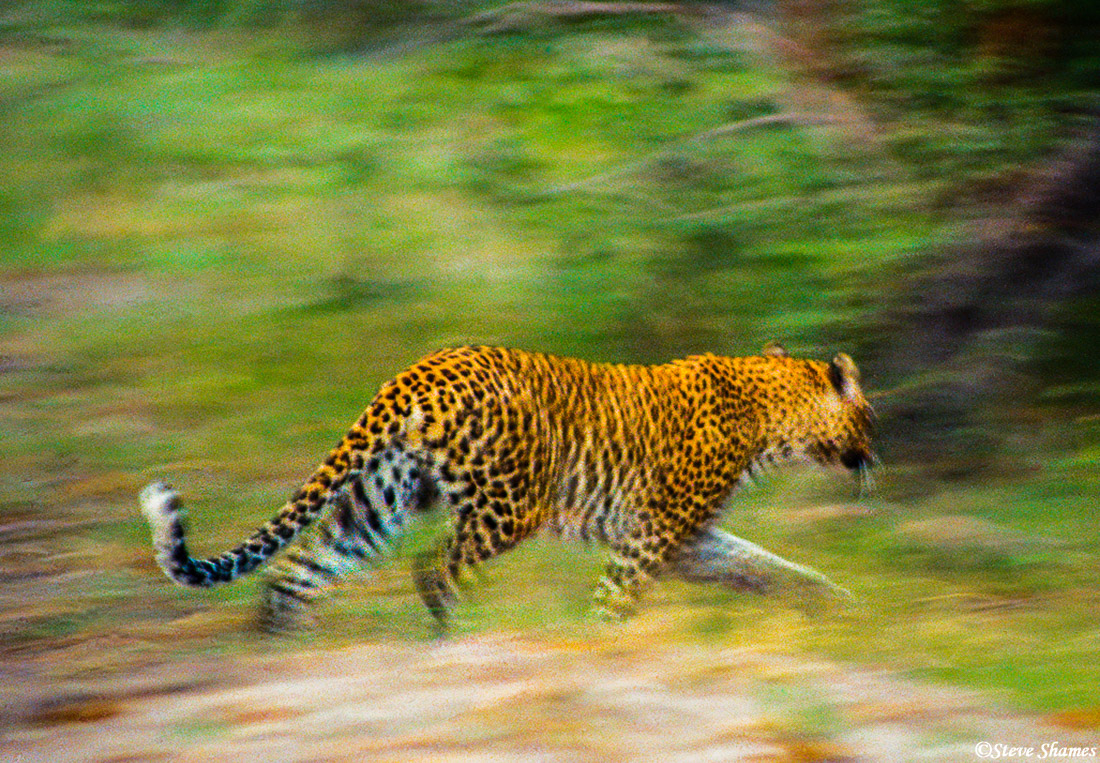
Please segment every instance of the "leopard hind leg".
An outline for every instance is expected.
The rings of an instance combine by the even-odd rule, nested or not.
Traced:
[[[364,468],[354,472],[329,499],[330,510],[314,531],[292,546],[268,570],[264,579],[259,618],[259,627],[270,632],[289,630],[308,622],[314,610],[313,605],[347,576],[369,570],[387,557],[408,527],[434,500],[433,484],[415,455],[397,444],[385,449],[365,459]]]
[[[454,509],[450,532],[435,549],[419,555],[415,563],[413,574],[414,583],[425,605],[434,618],[440,636],[445,635],[450,627],[450,612],[457,600],[457,588],[470,576],[466,573],[478,574],[484,562],[513,548],[537,526],[536,517],[522,507],[490,498],[472,482],[460,482],[445,491]]]

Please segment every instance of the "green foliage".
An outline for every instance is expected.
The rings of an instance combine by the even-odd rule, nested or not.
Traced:
[[[425,19],[445,5],[431,0],[97,0],[93,2],[78,0],[34,0],[29,2],[17,2],[9,16],[15,24],[65,23],[84,22],[125,25],[140,28],[178,24],[200,28],[215,26],[245,26],[250,27],[335,18],[344,23],[358,24],[367,29]]]
[[[1013,183],[1018,166],[1047,151],[1096,104],[1100,58],[1100,13],[1093,2],[993,0],[963,3],[947,0],[915,4],[898,0],[879,2],[852,0],[805,22],[828,30],[823,33],[835,44],[820,52],[850,90],[865,93],[865,102],[885,124],[898,126],[887,137],[896,155],[928,177],[954,177],[953,191],[966,190],[967,185],[988,189]]]

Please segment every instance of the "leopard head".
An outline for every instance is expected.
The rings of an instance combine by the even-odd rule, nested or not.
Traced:
[[[841,352],[827,366],[826,373],[830,384],[825,393],[825,401],[819,401],[821,421],[816,444],[808,449],[809,455],[820,463],[827,464],[839,463],[849,470],[862,470],[874,463],[875,457],[871,448],[871,438],[874,420],[873,409],[864,396],[860,384],[860,374],[858,368],[850,356]]]
[[[862,391],[858,367],[848,354],[840,353],[829,363],[791,358],[777,345],[768,345],[759,361],[769,369],[762,374],[768,380],[762,390],[766,408],[763,418],[765,431],[765,449],[769,459],[804,459],[826,466],[839,465],[862,475],[875,460],[871,445],[874,414]]]

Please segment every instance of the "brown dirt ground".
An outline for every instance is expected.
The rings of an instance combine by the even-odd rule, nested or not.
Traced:
[[[534,640],[513,634],[484,634],[434,643],[370,643],[332,651],[306,651],[265,658],[203,657],[138,669],[121,679],[59,682],[24,665],[5,665],[0,696],[9,722],[0,739],[0,759],[23,763],[79,761],[407,761],[411,760],[670,761],[974,761],[978,741],[1037,748],[1046,743],[1095,747],[1099,740],[1000,708],[979,693],[921,684],[885,672],[757,652],[746,648],[655,646],[643,627],[628,626],[619,630],[594,632],[591,639]],[[1004,756],[1000,760],[1030,760],[1031,756]]]

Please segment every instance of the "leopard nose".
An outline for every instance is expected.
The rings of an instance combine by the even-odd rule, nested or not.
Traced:
[[[878,460],[874,454],[868,451],[853,449],[842,454],[840,460],[843,466],[848,469],[853,470],[863,469],[874,465]]]

